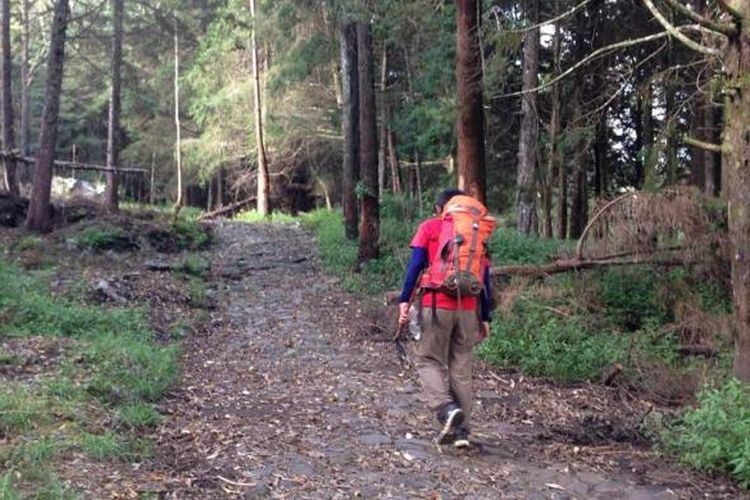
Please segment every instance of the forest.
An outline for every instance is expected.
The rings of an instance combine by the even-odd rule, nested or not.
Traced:
[[[0,499],[33,498],[397,497],[402,498],[740,498],[750,484],[750,1],[731,0],[0,0],[0,381]],[[397,294],[409,277],[415,231],[435,210],[436,196],[455,187],[488,207],[498,225],[487,245],[493,309],[488,337],[474,347],[470,450],[451,449],[433,438],[435,419],[423,402],[419,347],[398,323]]]

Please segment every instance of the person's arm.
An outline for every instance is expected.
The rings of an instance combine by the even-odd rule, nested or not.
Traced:
[[[404,282],[401,293],[399,297],[399,302],[409,302],[413,293],[415,287],[420,274],[427,264],[427,249],[419,247],[414,247],[412,250],[410,259],[406,270]]]
[[[411,256],[406,270],[404,282],[401,293],[399,297],[399,321],[403,324],[408,321],[408,310],[409,304],[421,272],[426,266],[428,262],[428,256],[427,249],[422,247],[412,247]]]
[[[484,286],[480,296],[480,313],[481,327],[479,333],[479,340],[480,342],[486,339],[489,335],[492,310],[492,295],[490,266],[488,264],[485,269],[484,276]]]
[[[492,316],[492,298],[491,277],[490,268],[488,265],[485,270],[483,281],[484,281],[484,286],[480,298],[480,319],[484,322],[491,322]]]

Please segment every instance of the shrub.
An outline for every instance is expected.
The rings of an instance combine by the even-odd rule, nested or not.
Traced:
[[[705,389],[698,397],[699,406],[684,413],[681,418],[662,433],[662,442],[665,447],[676,454],[686,463],[702,471],[728,473],[745,488],[750,487],[750,389],[737,380],[731,380],[718,389]]]
[[[203,250],[209,247],[212,242],[212,236],[208,229],[202,224],[195,219],[179,218],[171,223],[171,231],[177,251],[188,250],[192,251]]]
[[[586,317],[564,316],[544,308],[538,302],[528,302],[517,305],[512,315],[493,322],[491,336],[478,347],[478,354],[493,364],[516,367],[531,376],[546,376],[565,382],[595,379],[608,367],[624,358],[628,347],[628,338],[611,332],[594,333],[588,330]]]
[[[617,325],[629,331],[635,331],[649,324],[663,324],[670,320],[671,314],[670,302],[662,295],[663,285],[674,285],[669,282],[669,277],[658,273],[652,268],[642,268],[616,269],[609,270],[598,275],[598,283],[602,289],[600,297],[605,310],[605,314]]]
[[[500,227],[495,232],[490,242],[489,248],[494,265],[513,264],[542,264],[555,259],[562,249],[572,245],[572,243],[536,237],[528,237],[519,233],[514,229]]]
[[[139,249],[138,244],[120,228],[114,227],[105,227],[96,226],[85,228],[76,235],[75,241],[78,246],[83,249],[88,249],[96,251],[113,250],[119,251]]]

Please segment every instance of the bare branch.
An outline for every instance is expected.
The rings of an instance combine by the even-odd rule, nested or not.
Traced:
[[[705,46],[693,40],[686,36],[675,26],[668,21],[661,12],[657,9],[652,0],[642,0],[657,21],[666,29],[669,34],[677,39],[685,45],[695,51],[705,54],[716,56],[720,55],[719,51],[713,48]]]
[[[492,99],[499,99],[517,96],[540,91],[550,87],[569,75],[582,66],[595,59],[612,51],[637,45],[649,42],[670,36],[670,32],[666,31],[638,38],[621,41],[598,49],[593,52],[551,80],[534,88],[493,96]],[[698,25],[687,25],[674,28],[678,30],[698,29]]]
[[[571,9],[553,18],[528,27],[521,28],[517,29],[505,30],[505,32],[510,33],[523,33],[535,30],[540,28],[544,26],[554,24],[570,16],[588,4],[592,0],[585,0],[579,4],[575,6]],[[493,12],[494,12],[495,8],[492,8]]]
[[[625,199],[638,195],[640,193],[634,192],[629,192],[615,198],[607,203],[591,218],[581,234],[576,246],[575,259],[579,261],[583,259],[582,254],[583,248],[583,244],[587,236],[593,225],[603,213],[605,213],[609,208]]]
[[[683,5],[679,0],[665,0],[668,4],[687,17],[701,25],[713,31],[729,36],[736,34],[737,30],[736,26],[728,23],[722,23],[707,19],[700,14]]]
[[[683,141],[687,144],[709,151],[720,153],[722,153],[722,147],[718,144],[710,143],[693,138],[686,135],[683,137]]]

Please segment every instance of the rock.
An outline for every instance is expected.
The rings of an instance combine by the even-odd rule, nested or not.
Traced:
[[[389,444],[392,442],[391,438],[383,434],[377,433],[370,433],[360,436],[359,438],[362,442],[369,446],[377,447],[382,445]]]
[[[29,203],[28,200],[12,196],[2,193],[0,196],[0,226],[7,227],[17,227],[21,225],[25,219]]]

